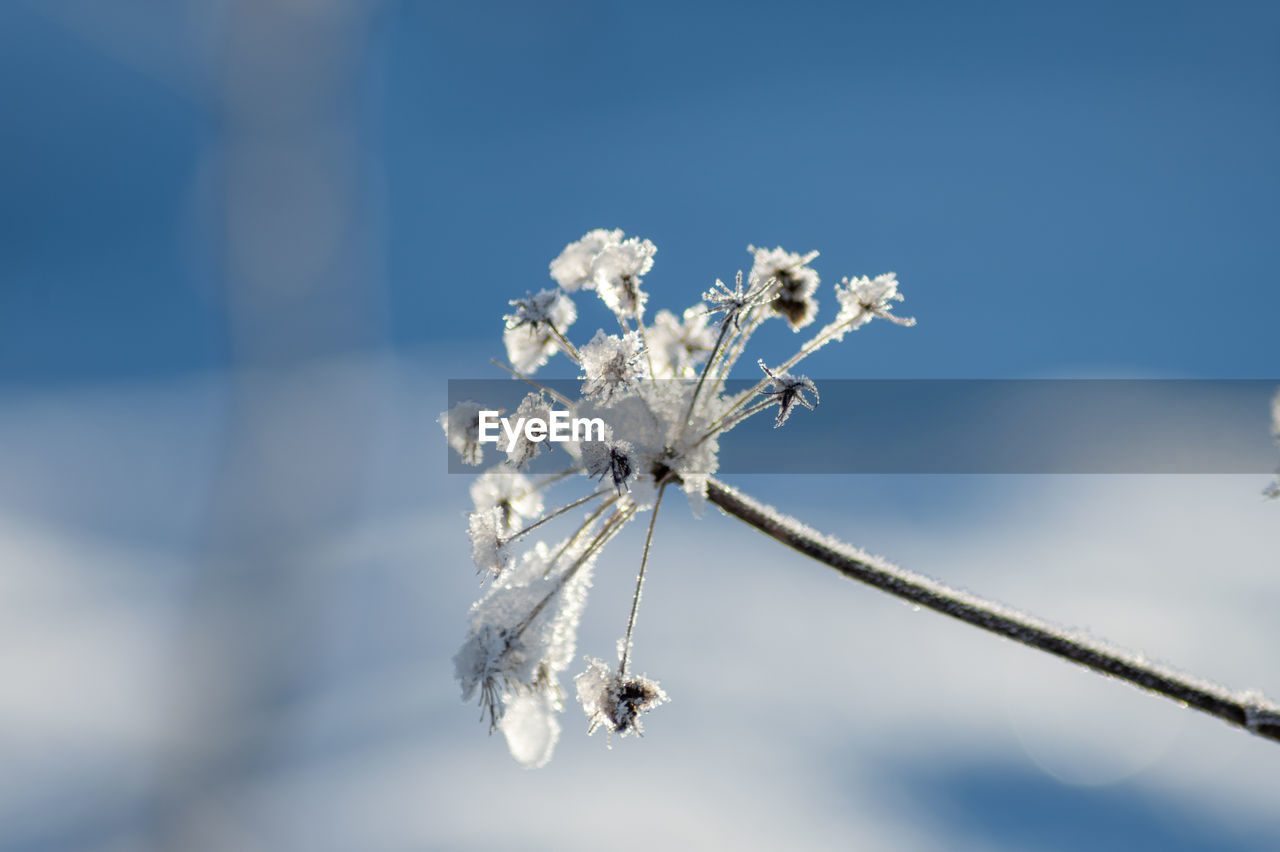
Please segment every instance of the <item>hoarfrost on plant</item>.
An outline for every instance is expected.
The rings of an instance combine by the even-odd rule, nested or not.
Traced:
[[[453,660],[464,700],[477,699],[493,730],[501,729],[513,756],[525,766],[542,766],[550,757],[560,731],[556,715],[563,707],[559,678],[573,657],[579,619],[594,565],[606,545],[641,512],[656,511],[668,486],[680,487],[697,513],[705,500],[708,478],[718,470],[720,438],[737,424],[777,404],[776,427],[783,424],[797,405],[812,408],[818,396],[813,381],[790,372],[802,359],[876,316],[907,326],[915,321],[894,316],[891,304],[902,299],[894,274],[844,280],[836,290],[838,315],[773,369],[759,362],[765,374],[751,389],[731,394],[726,385],[757,327],[780,317],[795,331],[814,322],[820,278],[811,264],[818,255],[748,247],[754,261],[748,277],[737,271],[732,288],[718,278],[700,302],[679,315],[660,309],[649,326],[642,322],[648,298],[643,281],[653,268],[656,249],[651,241],[599,228],[568,245],[549,265],[557,287],[512,301],[503,336],[513,375],[536,385],[528,376],[559,351],[581,369],[578,400],[545,388],[527,394],[510,420],[551,419],[551,397],[576,417],[603,421],[605,433],[576,437],[561,444],[569,456],[569,470],[537,478],[519,473],[545,448],[522,430],[506,449],[507,460],[478,477],[470,490],[475,509],[469,521],[473,558],[490,584],[472,608],[468,635]],[[640,714],[668,700],[658,683],[628,671],[632,634],[656,519],[651,515],[618,667],[611,668],[596,660],[576,680],[576,691],[593,728],[638,734]],[[621,326],[617,334],[600,331],[580,349],[566,336],[578,313],[567,292],[594,289]],[[469,464],[480,464],[479,405],[468,400],[440,417],[450,446]],[[576,508],[577,523],[556,546],[529,539],[549,522],[567,523]],[[552,488],[587,482],[587,494],[546,510]]]
[[[635,389],[640,381],[648,375],[642,354],[643,350],[639,332],[629,332],[620,337],[616,335],[607,335],[600,329],[591,341],[580,349],[581,364],[585,381],[581,387],[581,394],[604,403]]]

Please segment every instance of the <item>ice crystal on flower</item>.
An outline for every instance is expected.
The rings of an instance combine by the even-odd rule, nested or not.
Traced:
[[[482,712],[490,718],[491,730],[502,721],[507,706],[516,695],[544,692],[559,700],[558,676],[573,658],[578,623],[589,585],[594,556],[584,554],[585,543],[565,541],[554,552],[540,541],[472,606],[471,632],[453,659],[464,701],[479,696]],[[566,550],[561,563],[577,566],[570,575],[566,570],[555,572],[554,554]]]
[[[887,273],[873,277],[843,278],[840,286],[836,287],[836,296],[842,306],[836,322],[848,323],[848,330],[854,330],[874,317],[880,317],[901,325],[910,326],[916,322],[913,318],[899,317],[891,313],[892,301],[901,301],[904,297],[898,291],[898,283],[895,273]],[[844,336],[843,332],[834,339]]]
[[[615,244],[606,245],[597,256],[592,267],[596,288],[601,298],[613,312],[623,319],[640,319],[648,297],[641,288],[642,278],[652,267],[656,248],[652,242],[634,237]]]
[[[715,345],[715,334],[708,326],[708,310],[705,304],[700,303],[683,311],[683,319],[677,319],[673,313],[664,309],[656,313],[653,326],[646,332],[655,378],[692,378],[696,376],[696,366],[707,358]]]
[[[506,323],[503,338],[511,365],[520,372],[531,373],[543,365],[561,346],[559,335],[563,335],[577,317],[576,309],[571,299],[558,290],[542,290],[538,294],[511,301],[514,311],[504,317]]]
[[[531,440],[522,430],[507,452],[509,465],[515,469],[520,469],[529,463],[542,449],[543,443]],[[523,399],[514,416],[515,420],[524,419],[539,419],[547,422],[550,418],[550,408],[540,393],[529,394]]]
[[[750,281],[748,286],[744,291],[742,274],[740,270],[735,277],[735,286],[731,289],[718,278],[714,286],[703,294],[702,299],[709,303],[708,314],[713,315],[721,312],[725,315],[719,319],[722,324],[732,324],[735,330],[741,330],[741,319],[751,308],[768,303],[772,298],[770,292],[771,284],[766,281]]]
[[[483,448],[479,440],[479,413],[484,407],[474,401],[464,401],[458,403],[449,410],[440,414],[438,421],[444,430],[449,446],[459,454],[464,464],[478,466],[483,459]]]
[[[580,353],[584,381],[580,391],[587,397],[607,403],[616,396],[621,395],[634,389],[639,381],[647,375],[645,363],[642,357],[643,349],[638,332],[631,332],[619,337],[615,335],[607,335],[600,329],[591,342],[581,348]]]
[[[588,719],[590,734],[602,726],[612,732],[617,732],[624,736],[633,733],[639,735],[643,732],[639,717],[642,712],[646,712],[670,700],[657,682],[641,676],[624,676],[597,659],[588,658],[588,669],[574,678],[578,698]]]
[[[775,423],[775,428],[782,426],[788,419],[796,403],[812,411],[814,407],[805,396],[806,392],[813,393],[815,402],[819,401],[815,384],[805,376],[793,376],[786,372],[774,373],[762,360],[757,363],[770,380],[771,387],[761,392],[777,401],[779,408]]]
[[[622,242],[623,234],[621,230],[596,229],[584,235],[581,239],[566,246],[559,256],[550,263],[551,277],[567,292],[572,292],[582,288],[595,289],[595,260],[605,248]]]
[[[481,474],[471,485],[469,490],[476,512],[496,507],[501,513],[504,528],[509,533],[518,529],[522,521],[534,519],[543,512],[543,498],[528,478],[511,470],[503,464]]]
[[[629,442],[608,440],[584,442],[582,446],[582,456],[587,475],[600,480],[608,478],[619,494],[628,489],[627,483],[636,473],[633,463],[634,448]]]
[[[508,526],[501,509],[497,505],[476,511],[469,516],[469,532],[472,543],[472,555],[473,561],[481,573],[498,577],[508,566],[512,558],[508,544],[504,538]]]
[[[749,246],[748,250],[753,254],[754,262],[749,277],[750,282],[773,283],[774,298],[769,304],[772,310],[786,319],[792,329],[796,331],[812,323],[817,314],[817,301],[814,295],[819,287],[820,279],[818,273],[809,265],[819,254],[815,251],[804,255],[786,251],[780,247],[769,250]]]

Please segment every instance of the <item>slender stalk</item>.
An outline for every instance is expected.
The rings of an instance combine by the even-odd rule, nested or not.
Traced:
[[[681,430],[682,435],[694,410],[698,397],[708,375],[711,371],[729,330],[729,322],[725,321],[721,325],[721,329],[710,355],[701,372],[682,421]]]
[[[637,317],[637,325],[640,338],[644,353],[650,379],[655,377],[654,367],[648,343],[643,321]]]
[[[696,447],[700,445],[713,435],[723,432],[728,432],[742,422],[759,412],[778,403],[775,398],[769,398],[759,402],[737,415],[729,421],[706,431],[693,446]]]
[[[508,541],[514,541],[541,525],[567,512],[580,505],[608,493],[609,489],[605,488],[569,503],[552,511],[536,521],[513,533],[504,540]]]
[[[858,317],[854,317],[842,321],[838,320],[827,325],[808,341],[792,356],[780,365],[773,368],[775,373],[782,374],[831,340],[838,333],[850,326]],[[770,379],[766,376],[746,391],[735,398],[729,407],[709,428],[715,430],[723,420],[752,398],[769,383]]]
[[[1232,693],[1219,686],[1155,664],[1092,639],[1056,628],[1035,618],[893,566],[840,541],[819,534],[798,521],[752,499],[713,478],[708,482],[708,499],[724,511],[798,551],[833,568],[845,575],[919,606],[926,607],[995,634],[1085,666],[1102,674],[1113,676],[1206,713],[1265,738],[1280,742],[1280,708],[1255,693]]]
[[[637,615],[650,549],[659,508],[668,482],[664,480],[660,486],[651,515],[642,555],[642,560],[639,571],[623,644],[621,658],[619,666],[619,678],[625,678],[632,641],[632,636]]]
[[[557,552],[544,571],[544,578],[558,565],[561,558],[568,549],[575,544],[578,540],[610,506],[614,505],[621,497],[615,496],[607,499],[589,515],[575,532],[565,542]]]
[[[750,310],[750,318],[745,329],[734,341],[728,352],[722,361],[713,386],[722,388],[732,369],[745,350],[748,341],[753,333],[761,324],[766,312],[766,306],[756,306]]]
[[[563,334],[554,324],[548,323],[547,326],[555,337],[558,343],[570,358],[576,362],[581,363],[581,356],[577,349]]]
[[[605,522],[602,528],[581,556],[567,569],[561,574],[554,588],[550,591],[537,603],[512,634],[512,641],[519,639],[550,601],[590,558],[608,542],[636,512],[635,506],[619,510]],[[621,515],[621,520],[614,524]],[[508,644],[508,650],[513,646]]]
[[[545,393],[551,396],[567,408],[573,408],[573,402],[562,394],[536,381],[529,378],[510,366],[502,362],[495,359],[491,359],[491,363],[518,379],[523,381]]]
[[[564,479],[569,476],[583,471],[583,467],[573,467],[554,474],[547,474],[545,479],[538,482],[525,491],[517,495],[513,499],[518,499],[546,488]]]

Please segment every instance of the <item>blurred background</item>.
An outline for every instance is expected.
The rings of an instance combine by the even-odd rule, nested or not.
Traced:
[[[839,276],[897,271],[915,329],[876,323],[814,357],[806,372],[821,378],[1275,378],[1280,256],[1280,9],[1269,3],[521,3],[348,0],[13,0],[0,5],[0,652],[0,850],[549,849],[699,847],[923,849],[1274,849],[1280,846],[1280,754],[1272,743],[850,584],[712,510],[698,520],[677,500],[661,519],[636,638],[636,667],[659,679],[673,700],[650,716],[645,739],[604,742],[571,705],[557,756],[545,770],[522,771],[459,699],[451,662],[478,590],[465,533],[468,476],[449,475],[438,425],[448,378],[491,378],[506,301],[550,284],[546,263],[589,228],[618,227],[658,244],[650,306],[678,310],[749,262],[746,244],[822,250],[823,310]],[[830,476],[738,476],[733,483],[823,529],[913,568],[1230,685],[1280,695],[1278,507],[1260,500],[1260,476]],[[578,651],[607,658],[625,625],[643,530],[628,530],[602,558]],[[775,327],[756,337],[754,355],[788,355],[791,332]],[[606,316],[591,305],[575,331],[588,335]]]

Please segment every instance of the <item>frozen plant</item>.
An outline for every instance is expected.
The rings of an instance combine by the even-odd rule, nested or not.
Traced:
[[[533,479],[522,474],[542,445],[523,436],[513,441],[505,461],[481,474],[471,492],[474,508],[469,521],[474,561],[490,585],[472,607],[469,632],[454,661],[464,700],[477,699],[491,730],[502,729],[513,757],[528,767],[549,761],[561,728],[557,716],[564,704],[560,678],[576,654],[576,630],[595,566],[604,548],[626,525],[646,511],[649,516],[629,615],[620,639],[616,667],[591,657],[574,683],[589,729],[639,734],[641,715],[669,700],[659,683],[630,670],[635,628],[659,510],[668,487],[681,488],[696,510],[707,500],[730,515],[854,579],[1000,635],[1139,685],[1272,739],[1280,739],[1280,709],[1255,693],[1232,693],[1173,671],[902,569],[821,534],[716,480],[720,439],[736,425],[777,405],[774,428],[784,426],[797,407],[814,410],[819,401],[816,383],[791,371],[807,356],[877,318],[906,327],[916,321],[893,312],[894,304],[903,300],[895,274],[843,278],[835,289],[836,315],[776,366],[757,360],[763,376],[744,392],[730,393],[725,383],[761,324],[780,317],[795,331],[816,322],[819,275],[810,265],[819,254],[749,248],[754,262],[746,281],[739,270],[731,288],[718,279],[697,304],[679,314],[663,310],[646,326],[643,278],[653,269],[654,243],[600,228],[569,244],[549,266],[556,287],[513,301],[504,334],[510,374],[537,388],[519,404],[518,417],[546,417],[552,404],[605,424],[604,434],[561,443],[572,459],[567,470]],[[618,321],[617,335],[600,330],[580,348],[566,334],[578,315],[569,293],[594,291]],[[478,404],[467,400],[440,416],[449,444],[469,464],[479,464]],[[583,381],[576,400],[539,384],[530,376],[557,353],[576,365]],[[558,518],[569,527],[556,545],[533,539],[530,534]],[[546,511],[551,488],[582,484],[587,492]]]

